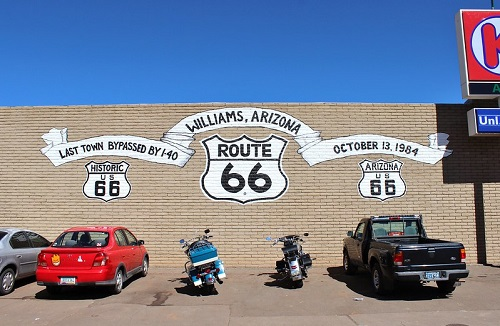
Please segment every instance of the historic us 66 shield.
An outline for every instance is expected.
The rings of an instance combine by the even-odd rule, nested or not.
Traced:
[[[107,202],[111,200],[127,197],[129,194],[132,187],[126,177],[126,173],[130,164],[123,161],[119,163],[114,163],[107,161],[102,163],[98,163],[91,161],[85,165],[88,174],[87,179],[83,186],[83,193],[90,198],[97,198]]]
[[[236,139],[228,140],[222,138],[217,134],[200,141],[205,146],[207,161],[205,171],[200,180],[201,186],[205,195],[214,200],[234,201],[243,204],[251,202],[275,200],[284,194],[288,187],[288,180],[282,168],[282,156],[288,141],[275,135],[271,135],[267,138],[262,140],[256,140],[244,135]]]
[[[358,189],[361,196],[365,198],[375,198],[383,201],[390,198],[401,197],[406,193],[406,184],[401,175],[401,169],[403,164],[400,160],[387,161],[381,159],[374,161],[364,160],[358,164],[363,172],[363,176],[358,185]]]

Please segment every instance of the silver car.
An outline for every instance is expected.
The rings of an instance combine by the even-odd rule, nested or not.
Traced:
[[[15,280],[35,275],[37,264],[37,258],[38,254],[43,248],[48,247],[51,243],[41,235],[29,230],[14,228],[0,228],[0,295],[5,295],[13,291]]]

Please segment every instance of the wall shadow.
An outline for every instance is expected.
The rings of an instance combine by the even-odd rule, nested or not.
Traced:
[[[474,184],[476,239],[478,263],[487,264],[486,249],[485,222],[484,206],[483,183],[500,183],[499,162],[500,142],[498,137],[470,137],[468,133],[467,112],[474,108],[497,108],[499,103],[495,100],[470,100],[462,105],[442,104],[436,104],[437,128],[439,133],[445,133],[449,135],[449,149],[454,150],[451,155],[442,160],[443,174],[443,183],[448,184]]]

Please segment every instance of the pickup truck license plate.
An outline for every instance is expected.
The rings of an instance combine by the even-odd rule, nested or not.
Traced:
[[[60,284],[65,285],[72,285],[76,284],[76,278],[74,277],[61,277],[60,280]]]
[[[437,279],[441,278],[440,273],[439,271],[434,271],[436,272],[425,272],[424,277],[426,280],[430,280]]]

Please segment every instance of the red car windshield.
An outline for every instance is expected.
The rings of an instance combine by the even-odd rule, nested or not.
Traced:
[[[52,246],[55,247],[103,247],[107,246],[109,237],[109,232],[87,231],[73,231],[64,233],[57,238],[54,242]]]

